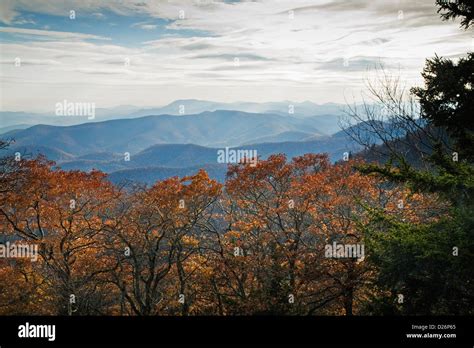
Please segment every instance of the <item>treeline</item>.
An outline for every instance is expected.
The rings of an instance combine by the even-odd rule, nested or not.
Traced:
[[[367,231],[382,211],[394,224],[377,225],[377,233],[388,234],[395,223],[418,225],[439,222],[447,213],[447,206],[432,194],[414,194],[400,185],[389,187],[381,180],[354,170],[355,160],[332,165],[325,156],[311,154],[288,161],[280,154],[254,165],[242,164],[230,167],[225,185],[210,179],[203,170],[191,177],[165,179],[150,187],[136,187],[132,190],[113,186],[103,173],[53,170],[50,163],[43,159],[11,161],[2,176],[0,221],[7,240],[39,244],[40,255],[37,262],[25,259],[0,259],[0,314],[119,315],[240,315],[244,314],[345,315],[376,312],[370,307],[374,299],[387,299],[393,309],[410,304],[411,293],[395,288],[388,292],[377,284],[380,271],[370,259],[379,255],[374,242],[367,239]],[[345,245],[363,245],[365,254],[337,257],[327,255],[326,246],[335,243]],[[453,257],[449,247],[443,257]],[[399,254],[407,252],[400,246]]]

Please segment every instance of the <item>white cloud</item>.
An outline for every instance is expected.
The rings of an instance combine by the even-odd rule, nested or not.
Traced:
[[[16,20],[12,23],[16,25],[32,24],[36,24],[36,22],[32,20],[28,19],[21,19],[21,18]]]
[[[129,16],[149,16],[149,20],[134,24],[144,30],[156,29],[153,18],[169,19],[168,29],[176,29],[176,33],[158,36],[153,40],[148,40],[133,48],[121,46],[114,42],[84,42],[90,39],[108,39],[97,35],[4,27],[0,31],[48,38],[52,41],[1,44],[2,57],[7,63],[18,56],[43,61],[58,61],[60,65],[48,65],[47,70],[40,70],[29,65],[19,70],[7,64],[2,65],[1,82],[5,87],[4,108],[20,108],[33,95],[47,107],[62,94],[88,95],[107,105],[121,104],[125,100],[130,104],[144,105],[163,104],[178,98],[196,98],[228,101],[241,100],[259,101],[284,99],[344,102],[347,93],[357,93],[363,86],[367,74],[366,69],[380,63],[400,71],[401,76],[412,83],[419,82],[425,58],[438,54],[452,56],[464,53],[471,47],[471,37],[459,29],[457,23],[441,21],[431,0],[414,2],[406,0],[390,3],[384,0],[364,0],[353,2],[338,0],[311,1],[301,0],[259,1],[232,3],[202,1],[101,1],[87,0],[41,1],[41,6],[34,0],[19,0],[15,2],[2,2],[3,17],[11,21],[20,16],[20,10],[38,11],[49,14],[63,15],[73,8],[79,13],[102,14],[106,11]],[[195,30],[195,36],[189,37],[189,30]],[[403,19],[399,19],[399,10],[403,11]],[[179,36],[186,29],[186,36]],[[21,90],[31,92],[17,94]]]
[[[12,27],[0,27],[0,32],[9,33],[9,34],[28,35],[39,36],[48,38],[53,39],[76,40],[94,39],[97,40],[110,40],[110,38],[95,35],[79,33],[68,32],[56,31],[45,30],[33,29],[28,29]]]
[[[15,0],[2,0],[4,1],[0,1],[0,21],[7,24],[11,24],[14,19],[18,16],[18,12],[14,10]]]
[[[158,26],[155,24],[151,24],[144,22],[140,22],[132,25],[132,27],[137,27],[144,30],[153,30],[157,28]]]
[[[95,12],[91,14],[94,18],[102,20],[106,18],[106,17],[103,13],[97,12]]]

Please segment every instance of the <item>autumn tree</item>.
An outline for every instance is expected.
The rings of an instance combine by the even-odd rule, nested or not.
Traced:
[[[137,315],[178,314],[186,315],[197,310],[194,304],[198,301],[196,286],[192,282],[194,273],[199,270],[199,240],[201,232],[212,216],[212,206],[220,191],[220,185],[209,178],[203,170],[195,175],[180,179],[175,177],[158,182],[150,188],[146,188],[124,195],[112,212],[112,217],[107,225],[109,246],[116,260],[114,269],[111,273],[111,280],[120,291],[122,308],[120,313]]]
[[[214,248],[209,256],[212,267],[209,290],[215,295],[219,314],[255,313],[266,314],[353,314],[354,303],[359,303],[366,288],[370,269],[366,266],[362,257],[336,259],[325,254],[325,246],[334,242],[345,244],[365,244],[361,226],[369,219],[365,206],[378,206],[385,192],[374,178],[364,176],[353,170],[354,162],[332,165],[324,155],[307,155],[295,158],[288,164],[284,155],[276,155],[261,161],[255,166],[240,164],[230,168],[226,182],[224,200],[225,232],[214,231]]]
[[[29,243],[37,243],[40,248],[40,257],[36,265],[32,265],[33,270],[41,274],[41,287],[36,290],[42,293],[43,307],[46,313],[59,314],[104,314],[107,306],[105,286],[100,285],[100,277],[108,267],[101,262],[100,240],[99,236],[103,228],[102,216],[107,208],[107,202],[115,195],[113,186],[105,180],[105,175],[98,172],[85,173],[77,171],[66,172],[59,169],[51,169],[52,163],[39,158],[32,160],[22,160],[17,163],[19,170],[6,173],[5,178],[13,185],[8,192],[2,192],[0,214],[5,233],[12,240],[23,240]],[[13,178],[21,172],[21,179]]]

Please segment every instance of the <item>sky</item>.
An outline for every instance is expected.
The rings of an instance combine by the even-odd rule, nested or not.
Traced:
[[[104,108],[125,105],[144,107],[161,106],[178,99],[198,99],[222,102],[248,101],[257,102],[289,100],[299,102],[308,100],[320,104],[329,102],[344,103],[348,100],[360,99],[374,70],[378,66],[398,75],[410,86],[422,83],[420,74],[426,58],[437,55],[452,58],[460,57],[473,48],[472,33],[461,30],[457,21],[441,21],[433,0],[264,0],[260,1],[160,0],[151,1],[141,0],[0,0],[0,111],[51,112],[58,101],[88,102]]]

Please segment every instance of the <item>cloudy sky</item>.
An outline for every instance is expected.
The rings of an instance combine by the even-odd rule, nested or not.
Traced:
[[[472,49],[472,34],[461,30],[457,22],[441,22],[433,0],[302,0],[222,1],[196,0],[169,1],[123,0],[0,0],[0,55],[1,111],[52,111],[58,101],[95,102],[97,107],[111,107],[119,105],[158,106],[175,100],[192,98],[219,101],[312,101],[317,103],[338,102],[358,97],[370,72],[378,63],[400,75],[409,84],[420,83],[419,75],[425,59],[436,54],[448,57],[457,57]]]

